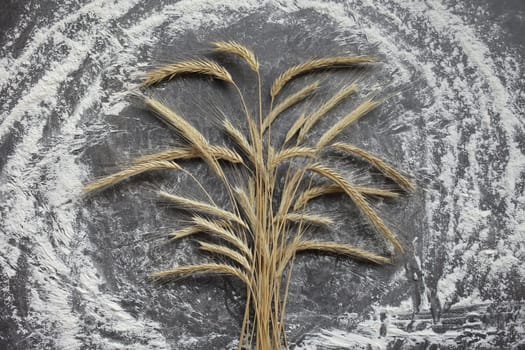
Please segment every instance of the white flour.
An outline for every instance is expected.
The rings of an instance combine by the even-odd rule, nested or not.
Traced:
[[[423,106],[417,111],[408,110],[392,119],[401,124],[422,125],[421,130],[414,126],[399,138],[408,154],[401,165],[406,169],[415,168],[420,174],[425,197],[427,233],[417,243],[421,268],[431,267],[437,253],[445,256],[444,271],[436,286],[440,304],[459,305],[485,302],[479,289],[457,300],[456,284],[469,278],[465,263],[477,264],[490,280],[499,281],[512,268],[524,279],[525,233],[523,182],[525,159],[517,140],[523,133],[523,94],[509,86],[519,86],[523,73],[519,59],[510,52],[492,51],[473,26],[468,24],[457,14],[462,8],[448,8],[439,1],[417,2],[364,0],[357,6],[350,2],[292,0],[268,2],[234,0],[222,5],[210,0],[181,1],[148,11],[142,17],[119,22],[139,1],[96,0],[58,15],[50,25],[35,30],[17,56],[8,53],[21,33],[15,29],[10,33],[0,63],[0,143],[19,127],[19,136],[0,173],[0,192],[3,204],[0,237],[0,264],[6,276],[15,277],[20,250],[8,240],[19,242],[26,238],[33,246],[29,259],[31,277],[30,316],[37,322],[52,321],[61,347],[69,349],[80,348],[80,322],[70,305],[72,287],[61,277],[79,274],[77,287],[88,310],[104,309],[92,315],[115,331],[142,337],[147,345],[133,344],[134,349],[170,349],[156,321],[135,318],[120,306],[117,300],[97,288],[105,282],[94,262],[80,252],[91,246],[84,230],[76,224],[82,184],[92,177],[91,171],[70,153],[88,142],[82,121],[94,109],[105,115],[118,114],[127,104],[117,100],[122,92],[103,89],[100,78],[109,71],[128,88],[129,73],[150,62],[139,62],[134,52],[156,44],[155,29],[167,22],[173,36],[207,25],[224,26],[235,18],[272,7],[276,10],[271,17],[277,22],[301,10],[310,9],[330,17],[341,29],[361,31],[385,58],[399,88],[418,79],[426,88],[422,91],[406,91],[401,99],[412,95]],[[381,348],[385,345],[357,334],[331,332],[311,341],[311,348],[332,341],[336,345],[369,343]],[[492,229],[495,212],[481,206],[481,194],[490,184],[505,207],[505,215],[496,219],[505,230]],[[68,85],[76,85],[81,93],[73,105],[61,98]],[[89,58],[96,62],[95,72],[73,77]],[[52,113],[59,124],[51,139],[44,130]],[[406,301],[388,308],[390,313],[410,312],[410,303]],[[39,51],[46,45],[62,48],[65,53],[47,55]],[[86,26],[72,36],[67,34],[67,26],[81,22]],[[95,47],[98,39],[109,43],[102,52]],[[411,150],[411,143],[424,144],[424,149]],[[107,344],[106,349],[122,349],[121,344]],[[505,288],[496,286],[495,291],[505,296]],[[444,220],[442,212],[450,213],[455,216]],[[499,159],[488,158],[488,154],[501,154]],[[417,28],[414,23],[425,23],[426,29]],[[422,305],[428,309],[429,301],[423,300]],[[431,251],[440,242],[439,252]],[[439,156],[434,153],[439,146],[442,152]],[[460,153],[466,163],[458,162]],[[191,345],[191,336],[183,342]]]

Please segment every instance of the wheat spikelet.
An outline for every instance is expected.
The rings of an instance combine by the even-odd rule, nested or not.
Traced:
[[[296,157],[313,157],[316,153],[315,149],[308,147],[304,147],[299,146],[293,147],[286,148],[277,153],[272,155],[270,165],[270,170],[276,167],[284,161],[291,158]]]
[[[364,159],[369,162],[382,172],[386,176],[390,178],[404,188],[410,191],[415,191],[415,186],[405,177],[395,169],[386,163],[378,157],[364,150],[349,144],[341,143],[334,143],[333,147],[343,151],[352,153]]]
[[[304,213],[290,213],[286,214],[286,220],[293,222],[297,222],[300,223],[302,222],[315,225],[323,226],[327,226],[333,224],[333,220],[331,218],[319,215],[310,214]]]
[[[225,256],[238,263],[247,271],[251,271],[250,264],[245,256],[240,254],[236,251],[224,246],[209,243],[205,242],[198,242],[200,245],[200,249],[206,251],[217,254]]]
[[[321,69],[336,68],[352,66],[365,63],[372,63],[377,61],[376,57],[366,56],[337,56],[333,57],[329,57],[310,60],[290,68],[283,73],[273,82],[270,93],[273,99],[289,81],[300,75]]]
[[[296,252],[311,250],[327,253],[346,255],[365,261],[381,264],[388,264],[392,263],[391,259],[384,257],[362,249],[357,248],[352,245],[343,243],[318,241],[311,241],[305,240],[297,243],[294,247]]]
[[[210,204],[187,198],[168,193],[163,191],[159,191],[159,195],[163,198],[175,203],[185,208],[210,215],[216,216],[229,221],[237,223],[244,227],[248,227],[245,222],[235,214],[229,211],[222,209]]]
[[[379,105],[379,102],[369,99],[362,103],[343,118],[336,123],[328,130],[322,135],[317,144],[316,147],[319,150],[325,146],[331,141],[342,131],[351,124],[375,108]]]
[[[298,91],[288,97],[272,109],[268,114],[264,120],[262,127],[263,132],[269,127],[278,116],[292,106],[303,100],[308,97],[317,90],[320,82],[317,81],[311,84],[310,84]]]
[[[328,194],[341,193],[345,192],[343,188],[336,184],[329,184],[331,185],[326,185],[311,187],[302,192],[297,199],[294,206],[294,210],[298,210],[303,207],[311,200],[320,196]],[[355,190],[363,194],[367,195],[371,195],[383,197],[387,197],[394,198],[399,197],[399,193],[387,190],[363,186],[354,186]]]
[[[226,69],[215,62],[207,59],[198,59],[192,60],[182,61],[159,67],[146,73],[143,83],[144,86],[150,86],[167,79],[170,80],[176,76],[187,74],[198,74],[211,76],[217,79],[225,81],[229,83],[233,83],[233,80],[230,74]]]
[[[193,219],[194,224],[199,227],[203,231],[211,233],[222,239],[227,241],[231,243],[240,250],[243,254],[251,259],[252,257],[252,253],[250,249],[246,243],[227,228],[225,227],[215,220],[210,220],[203,218],[199,216],[195,216]]]
[[[369,219],[373,226],[391,242],[399,252],[403,253],[404,249],[397,239],[387,226],[385,225],[383,221],[371,207],[361,193],[358,192],[349,182],[345,180],[343,176],[336,171],[327,167],[317,163],[308,167],[308,169],[332,181],[344,189],[345,192],[352,200],[364,215]]]
[[[327,101],[321,105],[318,109],[311,113],[307,118],[299,133],[298,140],[299,142],[303,140],[304,137],[307,133],[320,119],[322,117],[339,104],[345,99],[349,96],[353,94],[357,91],[357,84],[354,83],[341,89],[332,97]]]
[[[170,169],[177,170],[181,170],[180,166],[173,162],[165,161],[153,161],[147,163],[137,164],[130,167],[126,169],[92,182],[86,185],[83,190],[85,193],[89,193],[98,190],[114,185],[128,178],[148,171]]]
[[[253,51],[249,49],[245,46],[235,41],[218,41],[210,43],[214,46],[214,50],[219,52],[231,54],[241,57],[248,65],[254,72],[258,72],[260,66],[258,61]]]
[[[217,264],[211,263],[209,264],[204,264],[184,266],[179,267],[169,270],[157,272],[150,275],[153,279],[159,280],[169,278],[180,277],[184,277],[200,273],[204,273],[221,274],[230,275],[238,278],[249,286],[250,280],[246,274],[237,268],[229,265],[221,264]]]
[[[188,146],[190,147],[181,147],[173,148],[153,154],[143,156],[136,158],[133,162],[137,164],[154,161],[185,159],[201,158],[202,156],[196,147]],[[208,149],[209,153],[216,159],[221,159],[233,163],[242,163],[243,161],[241,156],[232,150],[225,147],[217,146],[209,146]]]

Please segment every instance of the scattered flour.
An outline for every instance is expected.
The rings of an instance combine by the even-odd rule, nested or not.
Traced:
[[[101,76],[107,67],[135,67],[148,62],[137,62],[136,49],[154,46],[156,39],[153,34],[159,26],[170,23],[170,36],[205,25],[226,26],[231,18],[270,8],[285,15],[309,8],[330,17],[343,29],[361,31],[388,61],[397,84],[403,86],[417,79],[423,82],[425,90],[405,92],[424,104],[420,111],[406,111],[407,123],[423,120],[422,131],[414,127],[403,135],[404,149],[418,143],[423,159],[403,159],[406,166],[417,164],[426,172],[425,204],[427,232],[423,232],[415,258],[421,270],[432,270],[436,255],[446,256],[444,269],[435,286],[440,303],[458,306],[484,303],[482,291],[477,290],[457,300],[457,286],[469,278],[465,263],[474,261],[489,279],[500,280],[511,267],[524,279],[525,195],[517,193],[524,180],[525,156],[517,141],[518,132],[523,133],[523,95],[507,87],[522,77],[517,58],[508,55],[505,69],[495,61],[501,53],[492,51],[471,27],[441,1],[409,2],[399,0],[381,1],[363,0],[356,6],[351,2],[296,0],[269,2],[234,0],[222,5],[210,0],[181,1],[148,11],[132,22],[118,20],[141,2],[137,1],[94,0],[34,31],[18,56],[7,54],[0,58],[0,143],[18,127],[20,137],[0,173],[0,192],[3,202],[0,237],[0,266],[9,279],[16,275],[20,249],[8,242],[28,239],[33,246],[30,260],[31,287],[30,312],[34,320],[55,322],[60,347],[67,349],[80,348],[81,321],[71,309],[71,294],[73,287],[81,294],[88,310],[105,309],[100,319],[115,331],[147,338],[147,345],[135,344],[134,349],[169,349],[168,342],[159,330],[161,326],[152,320],[135,318],[119,305],[119,300],[99,290],[104,281],[94,262],[80,252],[90,246],[81,227],[76,224],[81,186],[92,174],[70,151],[87,142],[81,119],[94,110],[109,115],[117,115],[127,105],[116,98],[120,91],[107,91],[101,87]],[[321,332],[306,349],[314,349],[316,344],[332,343],[334,347],[352,344],[369,344],[374,348],[385,349],[385,342],[362,330],[359,334],[333,330]],[[492,186],[505,205],[505,215],[496,212],[497,206],[481,207],[488,186]],[[86,89],[74,104],[68,105],[60,97],[66,86],[75,85]],[[97,74],[73,78],[87,60],[94,57],[99,67]],[[60,122],[54,142],[45,138],[45,129],[52,116]],[[390,314],[410,312],[410,300],[401,300],[398,305],[382,307]],[[66,48],[66,55],[43,54],[40,50],[50,44]],[[33,82],[26,78],[37,74],[40,64],[47,64],[44,73]],[[75,268],[79,286],[68,285],[67,280]],[[109,349],[122,349],[122,345],[98,338]],[[367,321],[360,326],[378,331],[378,321]],[[424,293],[422,310],[428,310],[431,304]],[[21,34],[14,29],[8,36],[12,42]],[[71,25],[84,24],[83,29],[70,32]],[[491,160],[486,154],[500,154],[502,159]],[[189,346],[194,340],[189,336],[180,340]],[[102,52],[96,45],[100,40],[106,43]],[[123,68],[120,80],[127,80]],[[432,332],[420,336],[433,337]],[[442,213],[455,214],[447,218]],[[478,236],[476,244],[469,243]],[[500,228],[492,228],[499,221]]]

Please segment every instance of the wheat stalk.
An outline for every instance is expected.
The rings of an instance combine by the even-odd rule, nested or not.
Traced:
[[[207,59],[198,59],[194,60],[190,60],[178,62],[159,67],[146,73],[143,83],[144,86],[150,86],[158,83],[164,80],[170,80],[177,76],[187,74],[197,74],[210,76],[229,83],[233,83],[233,80],[230,74],[226,69],[215,62]]]
[[[358,64],[378,62],[375,57],[367,56],[336,56],[334,57],[328,57],[310,60],[290,68],[285,71],[273,82],[270,93],[273,99],[277,95],[288,82],[298,76],[303,74],[322,69],[327,69],[354,66]]]

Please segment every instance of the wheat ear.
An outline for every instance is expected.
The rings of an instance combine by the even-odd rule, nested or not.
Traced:
[[[243,152],[251,158],[255,157],[252,145],[248,141],[243,133],[237,128],[226,118],[223,122],[223,127],[229,137],[240,147]]]
[[[302,192],[298,198],[297,198],[294,206],[294,210],[298,210],[303,207],[311,200],[318,197],[328,194],[341,193],[345,192],[343,188],[336,184],[332,184],[328,185],[323,185],[319,186],[311,187]],[[387,190],[363,186],[354,186],[355,190],[365,195],[369,195],[394,198],[399,197],[399,193]]]
[[[273,82],[270,93],[273,99],[289,81],[300,75],[322,69],[336,68],[347,67],[365,63],[372,63],[377,61],[376,57],[366,56],[337,56],[333,57],[328,57],[310,60],[290,68],[284,72]]]
[[[282,150],[275,154],[271,152],[272,157],[270,163],[270,169],[274,169],[276,167],[284,161],[291,158],[298,157],[313,157],[316,155],[316,151],[314,148],[298,146],[296,147],[292,147],[286,148]]]
[[[253,230],[255,228],[259,225],[252,201],[244,189],[239,187],[234,189],[240,206],[244,212]]]
[[[246,242],[237,236],[229,229],[225,227],[215,220],[210,220],[197,216],[193,217],[193,221],[197,227],[200,227],[202,231],[208,232],[220,238],[229,242],[239,249],[243,254],[251,260],[253,256],[251,251],[249,247]]]
[[[263,122],[262,128],[263,132],[271,125],[278,116],[289,108],[313,94],[317,89],[319,85],[319,81],[313,82],[315,83],[310,84],[291,95],[281,102],[270,111],[266,117]]]
[[[404,249],[396,237],[384,223],[382,219],[378,215],[372,208],[363,196],[363,195],[356,190],[355,187],[345,180],[343,176],[336,171],[318,163],[310,166],[307,169],[316,173],[332,181],[343,189],[345,192],[352,200],[364,215],[369,219],[373,226],[391,242],[399,252],[403,253]]]
[[[221,179],[225,184],[229,183],[222,169],[215,158],[210,154],[208,141],[200,132],[181,116],[157,100],[145,96],[144,101],[148,107],[152,109],[158,117],[169,125],[175,128],[192,146],[196,147],[206,162]]]
[[[191,225],[175,231],[175,232],[170,233],[169,236],[171,240],[176,240],[196,234],[202,232],[202,228],[196,225]]]
[[[314,251],[344,255],[350,256],[361,260],[381,264],[388,264],[393,263],[391,259],[375,254],[366,250],[361,249],[349,244],[326,241],[313,241],[303,240],[294,245],[295,251],[296,253],[302,251]]]
[[[360,118],[378,106],[380,103],[376,101],[370,99],[365,101],[336,123],[329,129],[323,134],[316,145],[316,148],[319,150],[325,146],[331,141],[342,131],[347,127]]]
[[[214,46],[214,50],[219,52],[231,54],[241,57],[248,65],[254,72],[258,72],[260,65],[253,51],[241,44],[235,41],[217,41],[210,43]]]
[[[159,191],[159,195],[163,198],[175,203],[185,208],[210,215],[216,216],[229,221],[237,223],[244,227],[247,227],[246,223],[239,217],[235,214],[229,211],[219,208],[216,206],[196,200],[190,199],[172,194],[163,191]]]
[[[220,245],[213,244],[205,242],[198,242],[200,245],[199,249],[224,256],[229,258],[234,261],[238,263],[247,271],[251,270],[250,264],[245,256],[241,254],[236,251],[224,246]]]
[[[296,119],[288,131],[285,137],[284,144],[288,143],[302,127],[306,121],[306,117],[304,113],[303,113]]]
[[[139,164],[134,165],[126,169],[113,174],[102,178],[87,184],[83,190],[85,193],[89,193],[98,190],[114,185],[128,178],[148,171],[170,169],[177,170],[181,170],[180,166],[173,162],[165,161],[151,161],[151,162]]]
[[[173,148],[153,154],[143,156],[136,158],[133,162],[137,164],[154,161],[201,158],[203,156],[196,147],[191,146],[187,147],[181,147]],[[207,149],[214,158],[224,160],[233,163],[242,163],[243,161],[241,156],[234,151],[228,148],[220,146],[210,145]]]
[[[168,278],[181,277],[185,277],[196,274],[200,273],[204,273],[221,274],[230,275],[238,278],[249,286],[250,280],[246,274],[239,269],[229,265],[223,264],[217,264],[211,263],[209,264],[203,264],[195,265],[183,266],[168,270],[164,271],[157,272],[150,275],[153,279],[159,280]]]
[[[310,224],[322,226],[327,226],[333,224],[333,220],[330,218],[325,216],[303,213],[287,213],[286,216],[286,220],[293,222]]]
[[[368,152],[355,146],[343,143],[336,143],[331,146],[337,149],[354,154],[364,159],[369,162],[382,172],[383,174],[391,179],[404,188],[410,191],[415,191],[415,186],[405,177],[398,171],[375,155]]]
[[[298,140],[300,143],[309,130],[325,115],[331,110],[339,104],[345,99],[357,91],[357,84],[354,83],[341,89],[332,97],[324,103],[307,117],[299,133]]]
[[[178,62],[159,67],[146,73],[143,83],[144,86],[150,86],[167,79],[170,80],[176,76],[187,74],[196,74],[207,75],[233,84],[233,80],[230,74],[226,69],[215,62],[207,59],[197,59],[195,60],[190,60]]]

